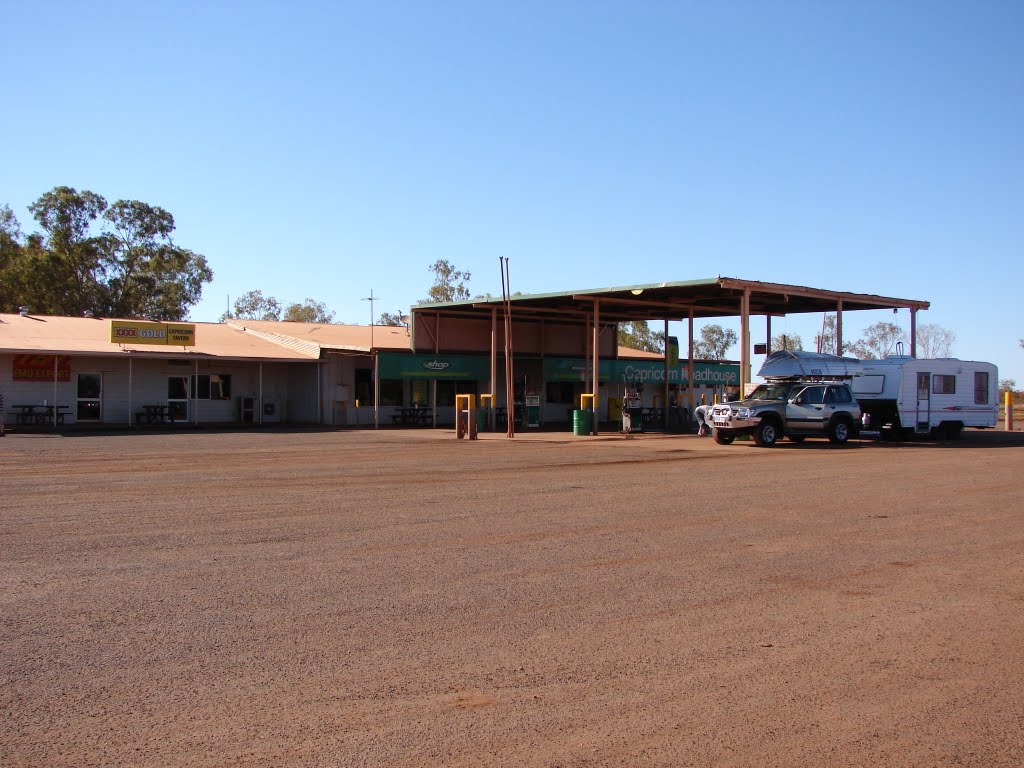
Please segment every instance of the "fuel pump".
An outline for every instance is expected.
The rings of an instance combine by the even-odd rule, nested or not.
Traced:
[[[624,374],[623,378],[624,382],[622,416],[622,431],[626,433],[643,432],[642,407],[642,398],[643,386],[638,373],[631,378]]]
[[[539,428],[541,424],[541,404],[539,395],[525,395],[525,423],[528,428]]]

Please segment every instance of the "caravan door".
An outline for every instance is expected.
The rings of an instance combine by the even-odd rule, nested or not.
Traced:
[[[928,372],[917,372],[917,412],[915,424],[915,432],[927,432],[930,428],[930,406],[931,374]]]

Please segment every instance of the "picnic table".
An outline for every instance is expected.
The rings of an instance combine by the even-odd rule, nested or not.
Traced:
[[[644,407],[641,411],[642,422],[645,427],[658,426],[663,425],[664,411],[662,408]]]
[[[57,424],[63,425],[65,421],[65,416],[71,413],[71,408],[63,405],[35,404],[15,404],[11,406],[15,411],[15,424],[21,426],[53,426]]]
[[[431,410],[424,407],[400,407],[397,414],[392,415],[392,421],[394,425],[415,426],[429,426],[431,421]]]
[[[140,424],[144,423],[150,425],[167,423],[169,415],[169,406],[165,404],[142,405],[142,411],[136,413],[136,422]]]

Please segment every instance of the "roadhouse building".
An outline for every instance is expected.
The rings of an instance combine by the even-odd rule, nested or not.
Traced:
[[[750,381],[751,317],[764,317],[764,339],[771,340],[771,319],[791,313],[836,312],[840,346],[843,311],[871,309],[909,309],[913,355],[917,310],[929,308],[927,302],[723,278],[515,297],[508,299],[414,306],[408,326],[365,326],[238,320],[221,323],[158,323],[111,318],[36,316],[26,309],[17,314],[0,314],[0,381],[9,429],[153,428],[277,424],[348,426],[451,426],[454,422],[455,395],[474,394],[493,411],[491,424],[501,419],[511,401],[518,420],[529,426],[568,428],[574,410],[585,406],[596,411],[595,425],[618,423],[625,391],[639,391],[646,427],[685,431],[693,406],[742,389]],[[740,362],[693,360],[694,319],[740,317]],[[687,321],[690,336],[670,344],[667,356],[621,348],[616,341],[619,322],[660,321]],[[511,387],[505,385],[505,312],[509,315],[512,366]]]

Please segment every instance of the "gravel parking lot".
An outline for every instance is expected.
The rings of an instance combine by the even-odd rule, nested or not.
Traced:
[[[0,766],[1021,766],[1024,755],[1024,433],[968,432],[960,443],[785,443],[769,450],[687,436],[484,435],[478,442],[457,441],[449,430],[277,431],[10,437],[0,443]]]

